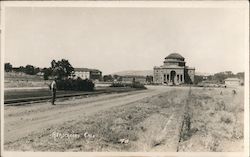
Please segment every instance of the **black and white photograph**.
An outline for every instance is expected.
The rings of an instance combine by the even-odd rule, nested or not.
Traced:
[[[221,153],[225,152],[234,153],[238,156],[247,156],[249,138],[249,37],[249,13],[248,2],[208,2],[184,2],[146,2],[131,3],[121,2],[86,2],[70,3],[64,2],[42,3],[23,3],[5,2],[1,7],[1,50],[2,82],[4,86],[1,90],[3,100],[1,105],[2,133],[3,152],[87,152],[92,153],[99,152],[131,152],[154,153],[165,152],[162,154],[175,153]]]

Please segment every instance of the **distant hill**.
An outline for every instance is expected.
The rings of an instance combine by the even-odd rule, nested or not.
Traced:
[[[142,76],[153,75],[153,70],[128,70],[126,71],[122,71],[111,74],[112,75],[118,75],[122,76],[129,75],[137,75]]]
[[[195,75],[203,76],[207,76],[214,75],[213,73],[207,73],[199,72],[195,72]]]
[[[149,75],[153,76],[153,70],[129,70],[125,71],[122,71],[111,74],[112,75],[118,75],[122,76],[129,75],[136,75],[145,76]],[[196,75],[200,75],[205,76],[214,75],[210,73],[195,72]]]

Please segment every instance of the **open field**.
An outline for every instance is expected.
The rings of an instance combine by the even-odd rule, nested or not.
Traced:
[[[153,86],[149,86],[147,90],[134,91],[123,93],[103,94],[96,96],[81,98],[74,98],[64,101],[59,101],[55,107],[49,103],[31,104],[23,106],[7,106],[4,110],[5,123],[4,134],[4,146],[5,150],[38,151],[169,151],[173,152],[180,151],[243,151],[243,142],[244,92],[243,88],[236,88],[237,94],[234,95],[231,88],[208,88]]]
[[[29,75],[22,73],[9,72],[5,72],[4,75],[4,84],[5,88],[22,87],[48,87],[51,81],[47,80],[47,81],[44,80],[42,76],[30,75]]]

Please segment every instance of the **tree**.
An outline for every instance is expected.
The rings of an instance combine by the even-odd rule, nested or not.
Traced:
[[[203,81],[203,76],[195,75],[194,78],[194,84],[197,84]]]
[[[122,77],[118,75],[114,74],[116,75],[113,75],[113,81],[116,80],[117,81],[121,81],[122,79]]]
[[[146,82],[151,83],[153,82],[153,76],[147,75],[146,78]]]
[[[231,72],[233,71],[224,71],[226,72],[222,72],[216,73],[214,74],[213,79],[214,80],[220,83],[223,83],[225,79],[231,77],[235,77],[235,75]]]
[[[11,72],[12,70],[12,65],[9,63],[5,63],[5,72]]]
[[[74,69],[71,64],[70,64],[68,60],[62,59],[61,61],[57,61],[57,62],[54,60],[52,60],[51,65],[52,72],[52,76],[54,76],[59,79],[63,79],[69,77],[67,76],[71,76],[74,72]]]
[[[103,77],[103,81],[106,82],[112,82],[113,80],[113,79],[112,75],[104,75]]]
[[[26,65],[24,72],[27,74],[32,75],[36,74],[35,73],[35,67],[31,65]]]
[[[49,79],[49,75],[50,77],[52,73],[52,69],[50,68],[45,68],[41,71],[44,73],[43,78],[44,76],[44,80],[48,80]]]
[[[244,79],[244,72],[239,72],[236,74],[237,78]]]
[[[113,78],[117,80],[119,77],[119,75],[115,75],[117,74],[113,75]]]
[[[42,70],[38,67],[37,66],[34,70],[34,74],[36,74],[40,72]]]
[[[17,72],[21,72],[25,73],[25,67],[24,66],[20,66],[17,70]]]

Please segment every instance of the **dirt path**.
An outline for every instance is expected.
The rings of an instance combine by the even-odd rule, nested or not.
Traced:
[[[119,106],[131,103],[142,99],[148,97],[162,93],[167,89],[161,88],[152,88],[152,87],[147,90],[128,93],[118,94],[103,95],[101,96],[82,99],[71,100],[62,102],[58,102],[57,106],[52,106],[48,103],[47,103],[17,107],[5,107],[5,129],[4,139],[5,143],[17,140],[30,134],[36,132],[38,132],[42,129],[48,128],[54,125],[58,125],[71,120],[79,119],[80,117],[90,115],[103,110],[107,110],[112,107]]]

